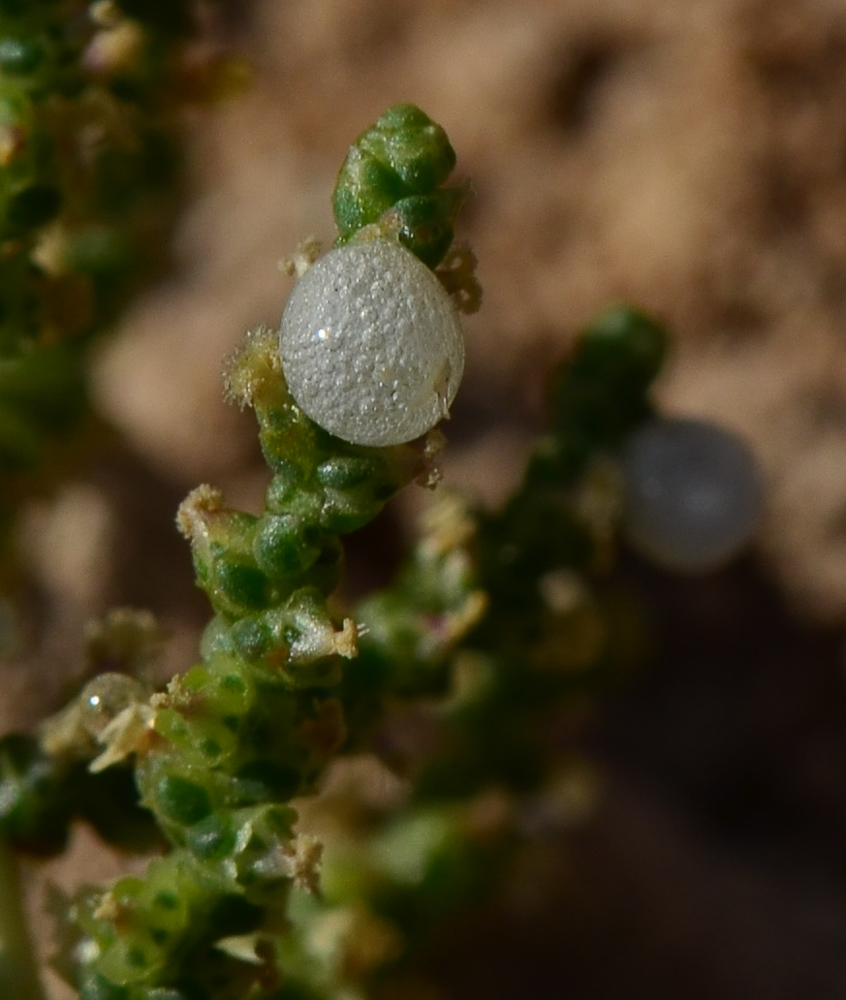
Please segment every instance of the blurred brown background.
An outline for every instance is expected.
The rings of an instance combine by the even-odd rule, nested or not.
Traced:
[[[2,728],[38,717],[61,700],[66,676],[79,668],[82,623],[114,603],[150,606],[172,631],[168,668],[188,665],[205,611],[192,586],[187,550],[171,527],[179,497],[200,480],[222,485],[233,502],[256,507],[264,481],[250,418],[221,402],[220,364],[248,326],[277,322],[290,284],[276,266],[304,237],[333,238],[329,194],[348,143],[392,102],[414,101],[445,126],[459,154],[459,173],[474,181],[461,232],[477,251],[486,297],[482,312],[468,322],[469,372],[448,433],[447,480],[494,502],[508,492],[541,414],[543,375],[579,327],[608,302],[627,299],[665,319],[676,333],[675,352],[658,392],[667,412],[710,417],[743,433],[761,458],[768,509],[754,554],[702,582],[670,580],[624,555],[623,570],[643,595],[658,636],[652,669],[609,703],[590,737],[591,752],[609,767],[605,802],[575,848],[575,893],[551,921],[506,928],[508,964],[489,963],[490,938],[479,932],[469,973],[452,972],[455,993],[507,997],[835,1000],[846,997],[846,732],[842,639],[846,615],[846,3],[830,0],[257,0],[217,29],[255,65],[250,92],[191,121],[191,197],[178,228],[171,275],[139,302],[98,358],[93,386],[98,406],[121,434],[56,500],[35,505],[21,533],[32,582],[40,677],[33,683],[31,656],[12,666]]]

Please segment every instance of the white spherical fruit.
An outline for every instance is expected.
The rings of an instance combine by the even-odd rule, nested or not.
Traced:
[[[653,561],[672,570],[696,573],[716,569],[734,556],[752,537],[759,519],[762,494],[756,461],[746,445],[731,432],[705,422],[691,419],[657,419],[643,426],[631,436],[623,452],[624,492],[624,529],[633,547]]]
[[[384,238],[337,247],[318,260],[304,273],[292,293],[281,320],[280,343],[283,369],[292,396],[301,409],[325,430],[351,443],[374,446],[396,445],[421,436],[447,415],[463,374],[464,344],[459,318],[453,303],[435,275],[407,249]]]
[[[147,702],[150,693],[139,680],[127,675],[113,672],[108,672],[99,675],[87,683],[78,697],[82,724],[89,734],[96,737],[120,712],[133,704]]]

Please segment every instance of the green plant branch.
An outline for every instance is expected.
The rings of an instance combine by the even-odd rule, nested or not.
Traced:
[[[123,878],[105,891],[82,891],[70,910],[77,936],[62,955],[62,966],[83,1000],[335,1000],[376,996],[405,981],[428,942],[454,911],[500,890],[521,851],[532,844],[522,813],[554,814],[563,772],[578,772],[570,752],[556,743],[557,717],[582,703],[616,662],[614,614],[602,601],[601,582],[620,512],[615,458],[627,435],[652,413],[648,390],[664,355],[664,333],[633,310],[617,309],[590,326],[552,382],[549,430],[533,453],[522,487],[502,511],[487,514],[449,496],[435,506],[421,541],[393,586],[344,616],[331,599],[342,573],[342,536],[369,523],[396,492],[416,480],[431,485],[437,478],[431,463],[442,441],[437,429],[415,441],[377,448],[337,438],[305,414],[288,387],[277,331],[250,332],[225,373],[229,398],[254,409],[271,477],[259,515],[234,510],[212,486],[197,487],[181,505],[177,524],[191,545],[197,580],[215,611],[201,642],[200,662],[153,695],[129,677],[111,674],[87,686],[41,741],[13,736],[0,744],[0,832],[25,849],[60,850],[70,818],[82,815],[117,842],[137,818],[137,801],[119,797],[106,782],[124,777],[133,759],[138,796],[171,847],[139,877]],[[417,109],[404,104],[388,112],[351,147],[334,192],[341,254],[382,240],[403,272],[412,252],[430,268],[445,260],[444,282],[460,304],[479,303],[468,255],[450,256],[449,246],[462,188],[443,188],[455,158],[444,132]],[[378,809],[328,852],[296,823],[295,800],[312,795],[333,760],[362,750],[374,752],[415,780],[399,808]],[[307,340],[323,342],[334,332],[306,325]],[[413,311],[413,284],[397,298]],[[111,823],[90,808],[99,798]],[[388,384],[392,360],[379,375]]]

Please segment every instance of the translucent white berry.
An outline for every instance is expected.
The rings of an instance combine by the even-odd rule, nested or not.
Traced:
[[[283,369],[293,398],[307,415],[330,433],[357,445],[384,446],[407,442],[422,435],[446,416],[460,384],[464,362],[464,344],[459,318],[453,303],[434,274],[407,249],[384,238],[338,247],[316,261],[295,286],[281,320],[280,343]]]
[[[132,704],[146,702],[150,692],[137,680],[125,674],[108,672],[97,676],[84,687],[78,698],[83,726],[89,734],[96,737],[119,713]]]
[[[623,453],[624,489],[624,528],[632,546],[658,564],[677,571],[696,573],[715,569],[735,555],[751,538],[758,522],[762,498],[758,470],[752,453],[736,435],[706,422],[689,419],[660,419],[651,421],[632,435]]]

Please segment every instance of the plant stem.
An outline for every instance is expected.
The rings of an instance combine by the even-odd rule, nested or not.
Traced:
[[[17,862],[8,845],[0,837],[0,995],[11,1000],[45,1000],[37,970],[37,966],[25,917]]]

